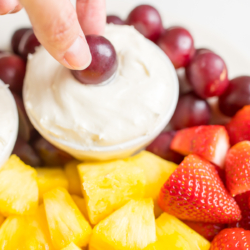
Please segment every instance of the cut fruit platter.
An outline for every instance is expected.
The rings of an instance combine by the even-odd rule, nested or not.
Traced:
[[[31,62],[39,54],[43,54],[40,44],[31,28],[22,28],[15,31],[11,38],[11,51],[0,50],[0,93],[10,90],[16,104],[19,120],[18,136],[10,156],[0,167],[0,250],[75,250],[79,249],[102,250],[222,250],[230,249],[250,250],[250,76],[244,75],[231,78],[226,61],[218,54],[209,48],[197,48],[192,34],[183,26],[164,27],[159,12],[151,5],[140,5],[133,9],[124,20],[116,16],[107,16],[108,27],[117,27],[132,26],[126,29],[145,41],[151,40],[150,46],[158,46],[171,65],[178,75],[180,93],[174,114],[164,130],[142,149],[127,157],[100,161],[77,159],[57,145],[41,136],[42,133],[32,120],[31,105],[26,94]],[[70,77],[80,85],[92,87],[114,78],[117,71],[122,72],[117,49],[106,37],[88,35],[87,39],[92,55],[92,61],[89,67],[81,71],[69,71]],[[101,55],[100,47],[105,48],[107,56]],[[0,146],[0,157],[5,157],[4,152]],[[147,71],[147,79],[151,77],[151,72]],[[93,142],[97,143],[99,138],[94,137]]]

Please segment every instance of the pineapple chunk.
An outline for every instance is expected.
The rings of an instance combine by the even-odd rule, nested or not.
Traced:
[[[145,198],[153,198],[154,202],[154,206],[155,216],[157,217],[163,212],[158,205],[158,196],[162,186],[168,179],[177,167],[178,166],[174,163],[164,160],[161,158],[147,151],[141,151],[140,153],[134,156],[127,159],[127,161],[132,163],[134,165],[144,170],[146,177],[146,181]]]
[[[190,249],[195,250],[209,250],[210,248],[210,242],[208,241],[196,232],[190,228],[185,224],[179,220],[175,217],[166,213],[164,213],[156,220],[156,224],[157,238],[161,239],[167,236],[171,236],[175,233],[177,233],[188,242],[189,246]]]
[[[136,250],[143,249],[149,244],[156,240],[156,232],[154,215],[153,210],[153,203],[152,199],[145,199],[141,200],[132,200],[115,212],[95,226],[92,236],[90,241],[89,250],[127,250],[131,249]]]
[[[174,233],[170,235],[166,235],[163,237],[162,237],[159,239],[154,243],[149,244],[144,250],[192,250],[189,243],[179,234],[175,232],[176,233]]]
[[[76,195],[71,195],[72,198],[79,209],[83,215],[87,220],[88,221],[89,221],[87,209],[86,204],[84,198],[80,197]]]
[[[77,246],[72,242],[72,243],[69,244],[69,245],[62,249],[63,250],[80,250],[82,249]]]
[[[24,216],[13,215],[13,216],[8,217],[2,225],[0,229],[0,249],[4,250],[25,249],[22,247],[21,249],[20,244],[24,243],[24,239],[25,235],[24,229],[26,229],[26,220]]]
[[[5,219],[5,217],[4,216],[0,214],[0,227],[2,225]]]
[[[65,247],[73,241],[79,247],[85,246],[88,244],[92,230],[89,224],[83,216],[72,199],[68,192],[63,188],[56,188],[44,194],[44,203],[48,224],[51,237],[53,244],[56,249],[60,249]]]
[[[41,205],[38,209],[34,216],[27,216],[27,223],[28,227],[25,231],[26,235],[26,247],[23,249],[32,249],[30,250],[36,249],[53,250],[55,249],[53,245],[50,237],[48,225],[46,220],[46,216],[45,212],[44,205]]]
[[[5,250],[26,250],[30,249],[31,250],[35,249],[54,250],[46,223],[46,219],[44,209],[43,207],[39,208],[35,214],[30,216],[24,216],[16,215],[8,217],[2,226],[0,230],[0,249]]]
[[[34,213],[37,208],[38,204],[38,187],[36,177],[36,170],[23,163],[16,155],[12,155],[6,163],[2,167],[0,171],[0,213],[5,216],[8,216],[12,214],[29,214]]]
[[[68,189],[70,194],[74,194],[80,196],[82,196],[82,187],[79,175],[77,168],[77,165],[81,163],[80,162],[75,160],[70,162],[65,165],[65,172],[68,179],[69,186]]]
[[[37,168],[37,177],[39,192],[39,199],[41,202],[43,198],[43,194],[57,187],[62,187],[66,189],[68,189],[68,181],[64,171],[60,168]]]
[[[109,215],[132,199],[143,198],[145,187],[145,175],[143,169],[132,167],[130,163],[119,160],[114,161],[97,163],[83,163],[78,166],[80,177],[83,184],[83,193],[86,201],[89,218],[91,223],[94,225],[104,219]]]

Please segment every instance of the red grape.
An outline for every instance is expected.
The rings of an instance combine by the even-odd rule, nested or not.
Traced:
[[[116,71],[118,66],[118,62],[116,53],[115,49],[111,43],[105,38],[101,36],[93,35],[87,35],[86,39],[90,48],[90,51],[92,55],[92,61],[88,68],[84,70],[73,70],[71,71],[74,77],[82,83],[85,84],[98,84],[103,82],[107,80],[112,76],[113,76]]]
[[[190,33],[185,29],[181,27],[173,27],[164,31],[163,33],[160,37],[157,43],[159,46],[166,54],[170,59],[176,69],[183,67],[184,67],[189,63],[195,52],[193,39]]]
[[[22,98],[14,93],[12,93],[16,103],[18,111],[19,119],[19,129],[18,134],[20,137],[26,141],[29,141],[34,135],[35,134],[35,130],[28,117],[24,106]]]
[[[181,68],[176,71],[177,73],[179,84],[179,96],[189,92],[192,91],[192,88],[186,77],[185,73],[185,69],[183,68]]]
[[[109,15],[108,17],[107,15],[107,22],[108,24],[112,23],[118,25],[124,25],[125,23],[122,19],[117,16],[113,15]]]
[[[166,160],[174,162],[177,164],[180,164],[184,157],[178,153],[175,152],[170,149],[170,144],[175,134],[175,131],[164,131],[148,146],[147,146],[146,150],[153,153]]]
[[[245,105],[250,105],[250,76],[241,76],[231,80],[228,87],[224,93],[219,97],[219,108],[222,113],[228,116],[234,116],[238,110],[242,109]]]
[[[35,149],[39,156],[42,160],[44,165],[51,166],[59,166],[63,165],[69,161],[73,159],[69,154],[57,148],[51,144],[46,140],[42,137],[38,138],[33,144]]]
[[[32,30],[31,28],[22,28],[17,30],[16,30],[12,36],[11,42],[11,46],[13,51],[15,54],[19,54],[19,45],[22,38],[26,32]]]
[[[194,90],[200,97],[205,98],[216,96],[220,96],[226,89],[228,85],[228,73],[226,65],[222,58],[212,52],[208,52],[204,53],[200,53],[194,57],[186,68],[186,72],[187,78],[192,86]]]
[[[223,115],[219,109],[219,102],[218,97],[213,97],[208,99],[207,100],[211,109],[211,119],[209,124],[214,125],[225,125],[231,120],[230,117]]]
[[[183,129],[183,128],[208,124],[211,117],[211,111],[209,105],[206,100],[204,100],[199,97],[194,93],[192,92],[188,92],[190,93],[185,94],[180,97],[174,114],[170,122],[171,126],[175,129]]]
[[[22,93],[23,82],[25,74],[26,69],[26,65],[24,61],[19,56],[15,55],[8,54],[3,53],[0,57],[0,78],[4,83],[9,84],[10,90],[20,94]]]
[[[160,36],[163,30],[163,26],[161,17],[158,11],[153,7],[149,5],[140,5],[131,11],[128,17],[126,22],[128,25],[132,25],[142,34],[147,38],[154,42],[156,42]]]
[[[25,141],[20,137],[18,137],[12,153],[12,154],[16,154],[22,161],[28,165],[35,167],[40,166],[41,164],[41,160],[37,154],[31,146]]]
[[[35,48],[39,46],[40,46],[40,42],[37,39],[33,31],[34,30],[29,30],[31,31],[27,31],[23,36],[21,40],[18,48],[18,52],[23,59],[26,60],[27,60],[28,54],[33,54],[35,52]]]
[[[195,51],[195,55],[193,56],[197,56],[197,55],[209,52],[210,52],[214,53],[209,49],[205,48],[199,48],[201,49],[196,49]]]

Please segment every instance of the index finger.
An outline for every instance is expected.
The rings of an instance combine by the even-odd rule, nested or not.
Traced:
[[[79,70],[84,69],[91,63],[91,55],[83,32],[78,21],[76,12],[69,0],[19,0],[24,7],[28,14],[35,33],[38,39],[41,43],[53,57],[66,67]]]
[[[78,18],[80,24],[83,31],[85,35],[93,34],[98,35],[102,35],[104,32],[106,21],[106,11],[105,0],[77,0],[76,6]]]

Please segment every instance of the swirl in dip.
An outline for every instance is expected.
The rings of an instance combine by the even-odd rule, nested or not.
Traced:
[[[0,80],[0,168],[9,157],[13,149],[16,140],[18,128],[18,117],[17,110],[14,99],[11,94],[9,90],[7,85],[5,84]]]
[[[117,73],[108,84],[94,85],[84,85],[76,80],[68,69],[59,64],[44,48],[40,47],[34,55],[30,56],[25,80],[24,95],[24,100],[27,112],[34,126],[50,141],[70,153],[63,144],[83,150],[98,151],[102,148],[110,146],[116,146],[120,148],[122,144],[144,137],[151,138],[157,129],[163,129],[170,117],[166,121],[166,114],[176,105],[178,90],[176,77],[173,68],[165,54],[155,45],[146,39],[131,26],[106,25],[105,37],[111,41],[115,48],[117,53],[119,64]]]

